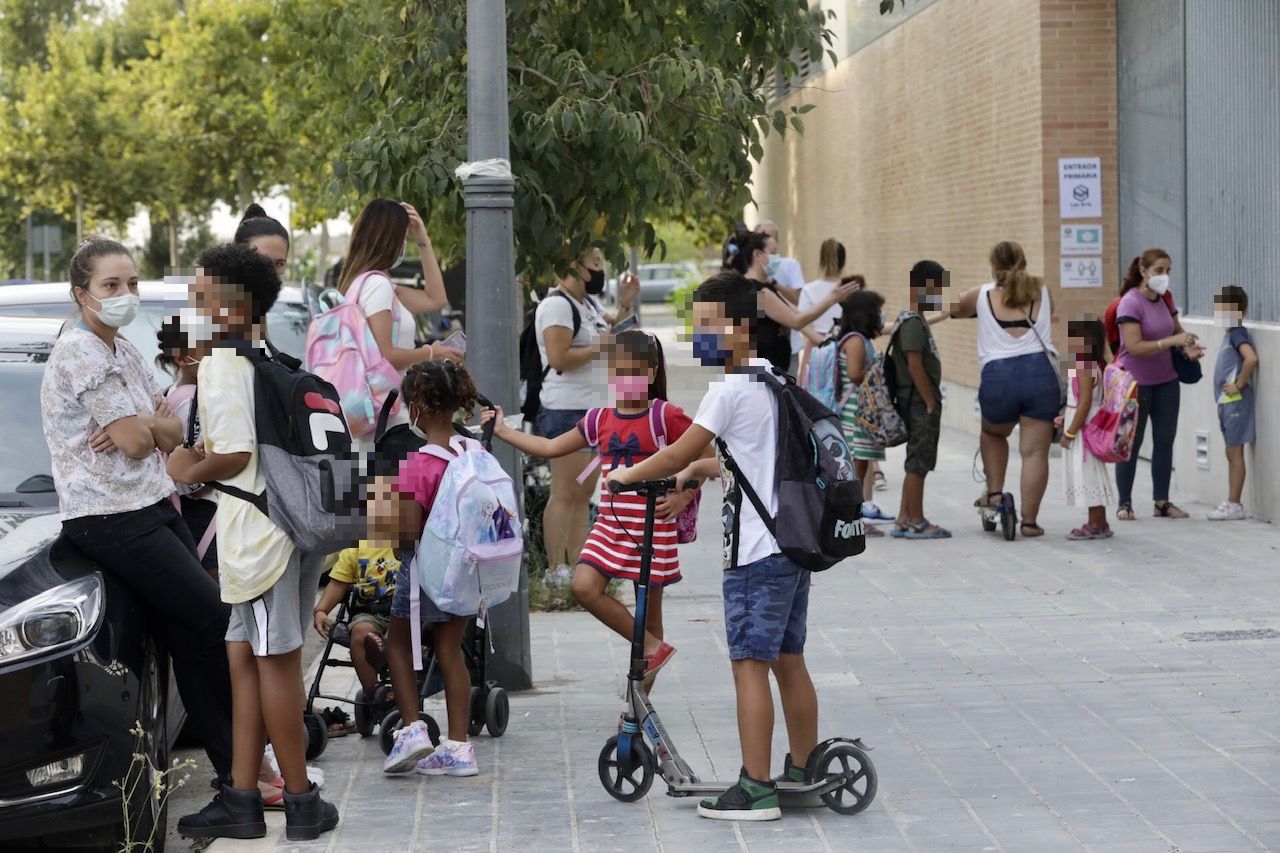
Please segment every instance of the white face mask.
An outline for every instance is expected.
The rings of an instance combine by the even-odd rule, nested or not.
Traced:
[[[409,429],[415,436],[424,441],[428,441],[428,437],[425,431],[420,428],[417,423],[417,418],[411,409],[409,412]]]
[[[195,308],[185,307],[180,310],[179,317],[180,326],[186,337],[189,347],[194,348],[201,345],[212,343],[218,328],[212,319]]]
[[[1220,328],[1236,328],[1242,324],[1242,314],[1237,311],[1223,311],[1219,310],[1214,312],[1215,325]]]
[[[1148,287],[1159,296],[1163,296],[1168,290],[1170,281],[1170,277],[1166,274],[1154,275],[1148,279]]]
[[[132,293],[100,300],[89,292],[89,296],[99,302],[99,309],[94,309],[86,305],[86,308],[96,314],[101,322],[110,327],[119,328],[128,325],[136,316],[140,303],[139,297]]]

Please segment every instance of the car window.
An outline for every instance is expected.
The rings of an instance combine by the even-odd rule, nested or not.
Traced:
[[[0,411],[6,412],[5,439],[0,445],[0,496],[21,499],[23,494],[47,493],[53,491],[51,458],[44,438],[39,401],[44,364],[42,358],[37,360],[0,360]]]
[[[278,302],[267,315],[267,335],[271,343],[281,351],[300,358],[304,355],[306,335],[310,320],[309,314],[304,305],[296,303],[282,303]]]

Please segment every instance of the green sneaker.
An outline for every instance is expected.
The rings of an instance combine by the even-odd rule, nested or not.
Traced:
[[[698,806],[698,815],[715,820],[758,821],[778,820],[781,816],[777,787],[773,781],[763,782],[750,778],[743,767],[738,783],[727,790],[716,799],[705,799]]]
[[[804,784],[806,781],[806,771],[804,767],[796,766],[792,761],[791,754],[788,753],[785,760],[783,773],[773,778],[774,783],[789,782]]]

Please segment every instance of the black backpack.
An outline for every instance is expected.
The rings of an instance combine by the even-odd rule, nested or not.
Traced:
[[[885,350],[882,360],[884,378],[889,398],[896,408],[899,404],[898,393],[898,380],[895,360],[893,356],[896,351],[896,343],[904,321],[898,323]],[[919,318],[923,322],[923,318],[915,314],[910,315]]]
[[[329,553],[349,546],[360,539],[358,524],[363,508],[363,488],[349,430],[343,416],[335,387],[301,368],[301,361],[268,345],[268,352],[251,345],[237,345],[237,353],[247,358],[254,366],[254,416],[258,458],[265,481],[265,492],[255,494],[219,483],[209,483],[217,490],[252,504],[285,532],[297,548],[305,552]],[[194,398],[187,433],[188,445],[193,442],[197,403]]]
[[[777,404],[777,427],[775,480],[778,510],[777,517],[770,516],[721,439],[715,439],[721,456],[743,493],[748,497],[784,555],[807,570],[820,571],[865,550],[865,528],[861,513],[862,489],[854,471],[851,456],[838,416],[800,388],[786,372],[773,368],[774,382],[762,367],[753,369],[774,396]],[[737,563],[735,530],[733,562]]]
[[[540,393],[542,385],[551,368],[543,365],[536,335],[536,312],[539,305],[535,305],[526,315],[526,322],[521,332],[519,349],[520,365],[520,378],[525,388],[521,411],[526,421],[534,421],[540,408]],[[558,289],[550,289],[543,299],[558,296],[568,300],[572,314],[572,333],[571,340],[576,337],[581,328],[581,316],[578,308],[573,299]]]

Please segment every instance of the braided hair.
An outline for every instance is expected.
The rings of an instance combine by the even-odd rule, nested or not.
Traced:
[[[434,360],[412,364],[402,380],[402,393],[406,405],[432,415],[451,414],[461,409],[469,416],[477,404],[479,394],[467,367],[448,360]]]

